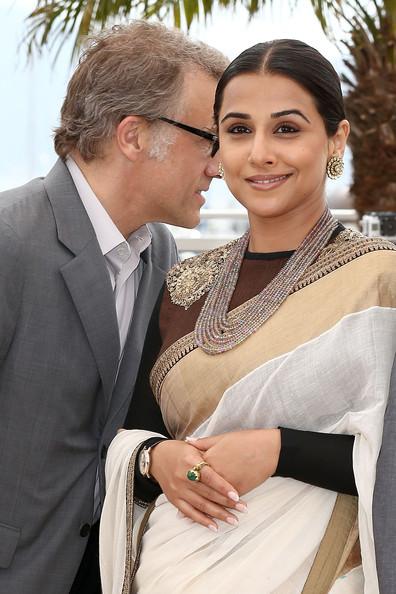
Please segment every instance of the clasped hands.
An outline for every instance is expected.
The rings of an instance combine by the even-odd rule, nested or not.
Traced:
[[[278,464],[281,442],[279,429],[236,431],[197,440],[188,439],[185,441],[171,440],[160,442],[152,451],[150,473],[160,485],[168,500],[186,517],[214,531],[218,530],[217,519],[236,526],[239,518],[234,512],[247,512],[247,505],[239,498],[253,489],[274,474]],[[203,461],[209,465],[202,468],[199,482],[189,481],[186,476],[187,470]]]

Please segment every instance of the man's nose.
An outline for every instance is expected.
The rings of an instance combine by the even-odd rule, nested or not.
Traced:
[[[219,166],[220,158],[218,152],[214,157],[210,157],[208,160],[205,170],[205,174],[209,177],[213,178],[215,177],[220,179],[219,170]]]

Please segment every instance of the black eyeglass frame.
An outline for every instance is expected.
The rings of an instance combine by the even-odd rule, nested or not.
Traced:
[[[219,140],[217,135],[208,131],[203,130],[171,119],[164,116],[161,116],[156,119],[167,123],[200,137],[210,141],[213,144],[210,156],[214,157],[217,152],[219,148]]]

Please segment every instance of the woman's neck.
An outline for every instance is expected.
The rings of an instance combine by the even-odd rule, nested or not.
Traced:
[[[250,234],[250,238],[248,249],[251,252],[265,253],[276,252],[282,252],[296,250],[304,239],[309,233],[319,219],[326,207],[325,202],[312,212],[298,212],[288,213],[279,217],[269,218],[258,217],[249,212]]]

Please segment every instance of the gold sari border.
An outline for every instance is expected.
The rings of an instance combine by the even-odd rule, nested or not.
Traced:
[[[126,488],[126,539],[125,562],[124,578],[122,590],[122,594],[129,594],[131,590],[131,586],[133,579],[135,562],[134,562],[132,553],[133,525],[134,487],[134,471],[138,448],[136,448],[131,457],[128,466]]]
[[[322,251],[319,257],[307,270],[301,279],[295,286],[291,294],[319,280],[328,274],[362,256],[372,252],[384,250],[396,251],[396,245],[389,241],[378,237],[373,237],[369,238],[358,232],[350,229],[345,229],[327,246]]]
[[[133,557],[134,514],[134,505],[141,503],[135,501],[134,496],[134,482],[135,466],[137,462],[137,455],[140,445],[132,453],[128,466],[126,485],[126,531],[125,554],[125,564],[123,585],[121,594],[132,594],[132,587],[139,564],[143,536],[150,515],[155,506],[155,502],[145,505],[146,509],[144,516],[139,527],[139,531],[137,537],[137,545],[136,558]]]
[[[358,538],[357,520],[358,514],[358,502],[357,497],[344,494],[338,494],[328,525],[320,544],[312,566],[301,594],[328,594],[335,581],[339,576],[351,551]]]

